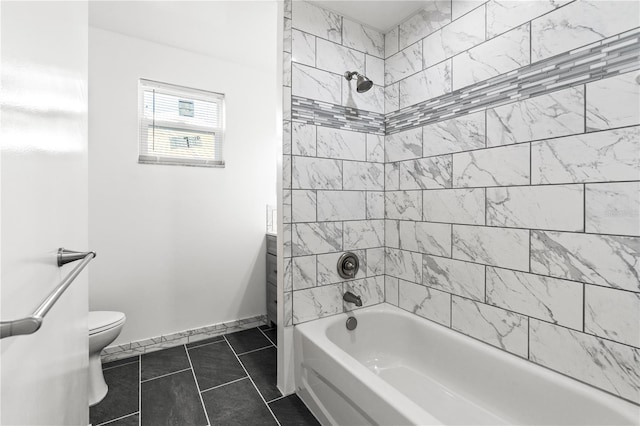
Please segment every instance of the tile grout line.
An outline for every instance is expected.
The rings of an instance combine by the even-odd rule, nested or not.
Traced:
[[[190,369],[195,382],[198,393],[198,395],[200,399],[201,405],[205,414],[205,417],[207,421],[207,425],[211,425],[207,410],[202,397],[202,393],[200,389],[198,381],[196,376],[195,373],[189,353],[189,352],[186,347],[186,345],[183,345],[191,368]]]
[[[273,346],[277,348],[277,344],[270,339],[263,330],[258,327],[258,329],[265,337],[266,338],[271,342]],[[317,282],[317,277],[316,278],[316,284]],[[317,262],[317,257],[316,260]],[[317,271],[316,274],[317,275]]]
[[[203,393],[216,389],[244,380],[248,378],[248,376],[246,376],[241,378],[233,380],[229,382],[228,382],[208,388],[204,390],[201,390],[200,393]]]
[[[231,350],[234,355],[247,375],[253,386],[261,399],[271,414],[278,425],[281,426],[281,424],[260,392],[255,383],[242,362],[225,335],[224,338]]]
[[[289,396],[292,396],[290,395],[282,395],[282,396],[275,398],[267,402],[267,404],[270,404],[277,401],[285,398]]]
[[[143,384],[141,383],[146,383],[154,380],[162,378],[179,373],[189,370],[191,368],[187,368],[183,369],[165,374],[155,377],[148,379],[142,380],[141,378],[140,383]]]
[[[135,411],[135,412],[124,415],[107,421],[102,423],[97,424],[94,426],[104,426],[119,420],[139,414],[139,411]]]
[[[242,356],[243,355],[252,353],[266,349],[273,347],[275,347],[276,346],[272,344],[269,339],[267,339],[271,344],[267,346],[259,348],[253,350],[245,351],[247,352],[238,353],[238,356]]]

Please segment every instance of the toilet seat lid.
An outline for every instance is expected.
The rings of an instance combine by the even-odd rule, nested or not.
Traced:
[[[126,319],[124,313],[113,311],[91,311],[88,318],[89,334],[95,334],[121,325]]]

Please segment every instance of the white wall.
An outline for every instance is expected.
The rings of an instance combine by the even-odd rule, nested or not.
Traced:
[[[276,65],[275,54],[272,67],[253,68],[91,27],[89,37],[89,205],[90,247],[99,253],[90,274],[90,310],[122,310],[127,316],[127,322],[117,342],[127,342],[220,322],[265,314],[265,205],[275,204],[276,192]],[[137,86],[139,77],[224,93],[226,97],[225,169],[146,165],[137,164]],[[275,53],[276,37],[274,21],[272,40]]]

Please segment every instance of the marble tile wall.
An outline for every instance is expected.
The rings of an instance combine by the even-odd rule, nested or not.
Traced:
[[[385,277],[382,283],[386,302],[621,397],[640,405],[640,82],[640,2],[575,0],[506,1],[451,1],[434,2],[385,35],[385,77],[384,226]]]
[[[342,299],[344,292],[351,291],[361,296],[365,307],[384,302],[384,219],[385,215],[384,126],[385,74],[383,34],[361,25],[335,13],[301,1],[293,1],[290,15],[285,15],[285,72],[284,81],[285,111],[290,104],[289,114],[285,113],[283,150],[284,214],[284,326],[289,326],[354,309],[352,305],[346,306]],[[353,251],[360,258],[360,270],[353,280],[345,280],[337,274],[337,260],[344,251]],[[366,93],[356,93],[355,80],[347,81],[343,76],[346,71],[357,71],[366,75],[374,81],[374,87]]]

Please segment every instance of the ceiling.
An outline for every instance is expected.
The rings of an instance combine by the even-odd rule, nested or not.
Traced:
[[[91,26],[165,45],[202,54],[261,69],[274,69],[276,62],[274,52],[276,48],[277,20],[277,4],[273,1],[241,1],[89,1],[89,22]]]
[[[129,1],[107,0],[107,1],[89,1],[89,22],[91,26],[197,53],[202,54],[261,69],[272,69],[275,65],[275,54],[277,21],[277,3],[272,0],[144,1]],[[422,8],[428,0],[308,0],[316,5],[336,12],[360,23],[381,31],[386,32]]]
[[[308,0],[309,2],[321,7],[331,10],[360,23],[366,25],[384,33],[387,32],[416,12],[424,7],[428,0],[318,0]]]

